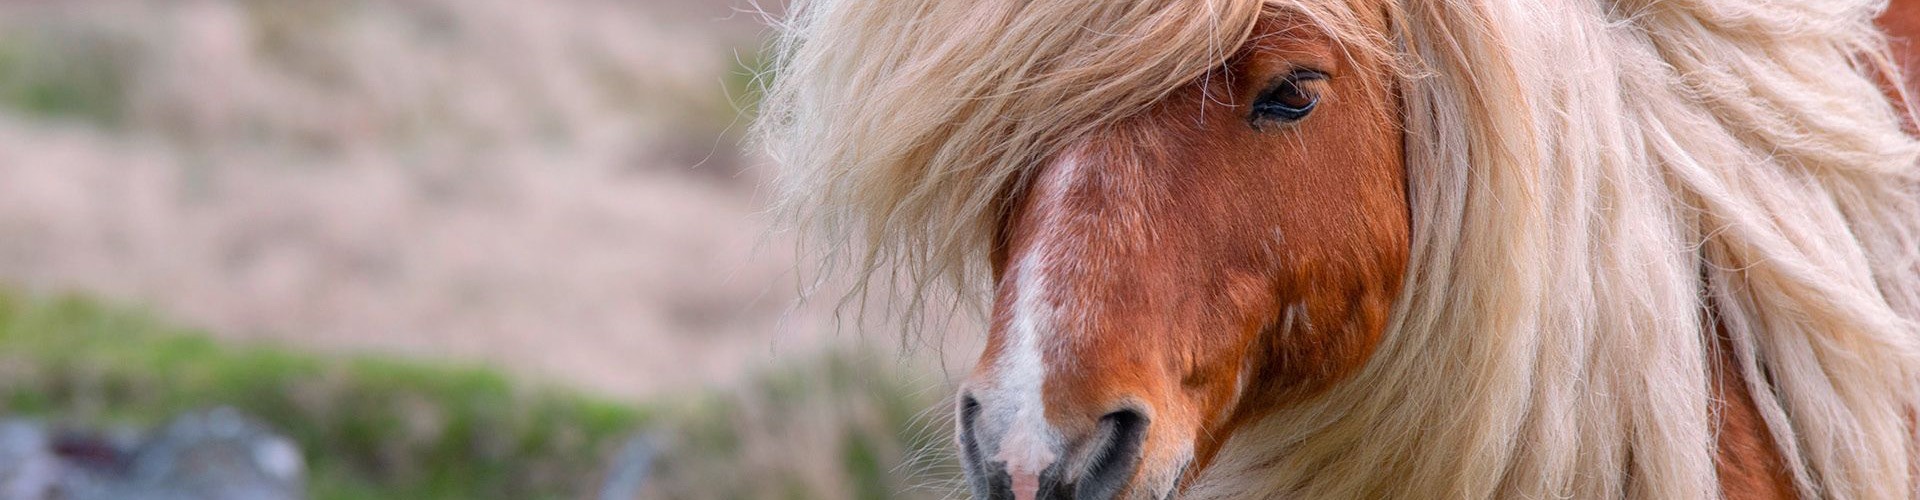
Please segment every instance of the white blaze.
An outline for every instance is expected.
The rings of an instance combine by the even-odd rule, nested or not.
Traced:
[[[1056,333],[1056,306],[1058,299],[1048,285],[1047,275],[1065,254],[1050,233],[1051,227],[1043,227],[1034,242],[1012,267],[1013,295],[1005,341],[993,365],[992,379],[981,396],[989,421],[1001,431],[992,460],[1006,465],[1016,499],[1029,500],[1037,496],[1039,474],[1060,458],[1056,454],[1060,439],[1046,420],[1043,389],[1047,373],[1045,362],[1045,340]],[[1077,162],[1066,158],[1041,181],[1034,195],[1042,197],[1036,207],[1050,223],[1063,196],[1065,180],[1077,175]]]
[[[1011,410],[1005,433],[1001,436],[995,460],[1005,462],[1017,500],[1033,499],[1038,488],[1037,476],[1057,459],[1053,451],[1055,438],[1045,418],[1043,388],[1046,372],[1039,339],[1052,319],[1052,308],[1039,297],[1045,279],[1028,267],[1020,272],[1016,280],[1014,309],[1005,349],[996,361],[997,395],[1004,399],[994,402]],[[1024,268],[1031,262],[1023,262]]]

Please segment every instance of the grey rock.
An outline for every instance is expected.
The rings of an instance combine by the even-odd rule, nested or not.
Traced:
[[[42,424],[30,421],[0,421],[0,500],[31,499],[47,498],[55,488],[62,468],[60,462],[53,452],[52,440]]]
[[[23,422],[0,423],[0,500],[303,500],[306,466],[297,445],[256,420],[228,408],[182,414],[140,442],[100,435],[54,436],[41,425]]]
[[[606,478],[600,488],[598,500],[632,500],[638,498],[642,492],[652,468],[652,463],[657,452],[652,440],[643,435],[636,435],[627,439],[608,467]]]

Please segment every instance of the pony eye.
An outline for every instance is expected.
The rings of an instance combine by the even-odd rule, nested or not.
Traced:
[[[1283,124],[1298,121],[1308,116],[1317,104],[1319,97],[1312,89],[1307,88],[1306,83],[1326,79],[1326,74],[1315,71],[1302,70],[1289,74],[1261,93],[1252,106],[1252,113],[1249,120],[1257,126],[1262,121],[1275,121]]]

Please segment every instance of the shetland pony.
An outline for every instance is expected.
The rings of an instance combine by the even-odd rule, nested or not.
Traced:
[[[759,133],[783,170],[781,196],[791,221],[866,284],[906,284],[914,313],[948,296],[987,307],[988,345],[957,399],[956,447],[978,498],[1914,498],[1920,475],[1914,418],[1920,385],[1920,146],[1902,127],[1909,114],[1871,0],[803,0],[795,3]]]

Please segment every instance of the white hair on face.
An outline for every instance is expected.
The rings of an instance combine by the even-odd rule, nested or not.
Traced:
[[[1802,497],[1848,499],[1912,498],[1920,459],[1910,419],[1920,398],[1920,145],[1901,131],[1902,111],[1883,98],[1875,82],[1898,82],[1873,18],[1882,4],[1863,0],[1399,0],[1393,3],[1393,45],[1348,48],[1400,52],[1414,242],[1404,290],[1378,351],[1359,372],[1313,399],[1296,402],[1238,432],[1186,498],[1710,498],[1719,496],[1710,371],[1715,323],[1724,327],[1744,378]],[[1264,8],[1304,11],[1329,30],[1362,31],[1339,12],[1368,7],[1360,0],[1246,0],[1103,2],[1052,0],[825,0],[801,4],[762,132],[787,168],[789,213],[866,271],[899,264],[920,288],[951,276],[963,295],[979,284],[994,226],[1028,170],[1080,135],[1152,103],[1224,59]],[[1371,40],[1342,32],[1335,37],[1351,45]]]

